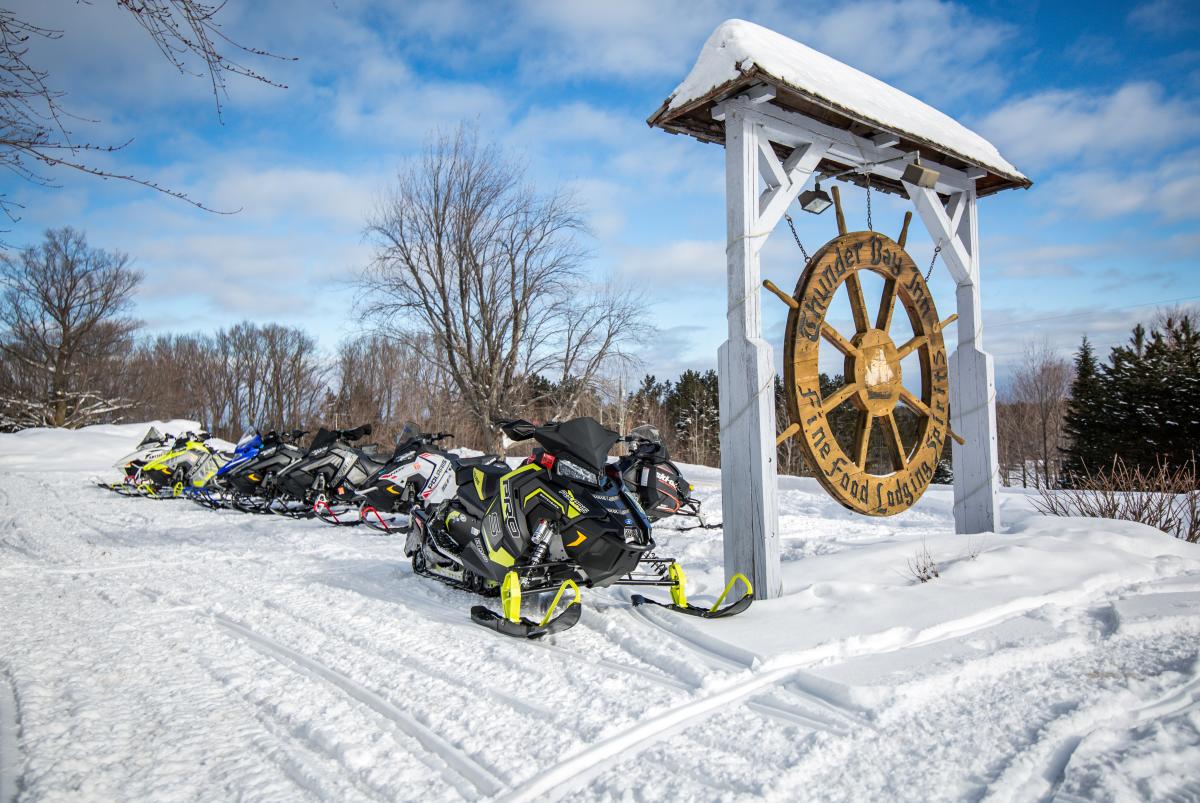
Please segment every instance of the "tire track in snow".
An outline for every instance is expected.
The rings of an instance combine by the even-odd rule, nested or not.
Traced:
[[[254,719],[273,742],[265,745],[253,738],[248,740],[260,754],[277,766],[284,775],[296,785],[298,791],[314,793],[313,798],[321,800],[346,800],[345,789],[334,788],[336,780],[322,774],[313,765],[322,759],[336,763],[345,771],[344,779],[366,799],[381,797],[382,791],[369,785],[334,755],[315,746],[312,740],[304,738],[272,708],[255,699],[245,692],[237,692],[239,696],[252,710]],[[228,686],[228,680],[211,666],[207,670],[214,680]]]
[[[0,668],[0,803],[15,803],[21,790],[21,781],[23,761],[19,746],[20,722],[15,692],[15,683],[7,670]]]
[[[303,673],[326,682],[395,723],[401,731],[418,742],[430,753],[438,758],[450,772],[442,772],[447,781],[468,799],[497,795],[507,786],[504,782],[466,753],[390,702],[338,671],[289,648],[221,614],[213,613],[213,618],[219,625],[265,654]]]
[[[264,607],[281,614],[291,620],[370,658],[399,666],[418,675],[447,682],[463,697],[486,698],[517,713],[521,713],[555,724],[561,720],[548,709],[536,706],[506,694],[487,688],[468,688],[477,678],[450,675],[450,667],[434,667],[426,659],[392,649],[371,649],[364,642],[368,640],[362,636],[350,635],[321,621],[280,605],[272,600],[265,600]]]
[[[823,730],[839,734],[846,734],[854,727],[874,728],[871,723],[820,695],[806,689],[788,688],[783,690],[790,696],[833,715],[836,719],[800,710],[784,702],[761,698],[748,700],[745,706],[759,713],[816,730]],[[706,660],[714,668],[738,671],[752,671],[758,664],[758,658],[733,648],[724,652],[713,648],[711,639],[687,631],[683,628],[665,624],[661,619],[665,614],[639,606],[628,611],[636,620],[647,623],[685,649]]]
[[[1013,798],[1052,800],[1065,780],[1068,768],[1075,752],[1087,737],[1099,731],[1112,729],[1131,730],[1157,719],[1163,719],[1200,705],[1200,675],[1194,675],[1185,682],[1161,695],[1156,699],[1133,710],[1114,715],[1104,715],[1105,705],[1093,706],[1095,717],[1082,728],[1071,729],[1067,734],[1051,733],[1029,746],[1028,751],[1045,754],[1045,758],[1038,762],[1016,792]],[[990,800],[1002,798],[1012,791],[1002,775],[995,785],[1003,786],[983,799]],[[1087,718],[1091,712],[1086,710],[1076,715]],[[1195,667],[1200,668],[1200,660]]]
[[[571,756],[540,772],[527,783],[502,798],[506,801],[525,801],[552,794],[556,798],[591,781],[610,767],[613,759],[634,757],[682,726],[689,726],[790,678],[810,666],[832,659],[884,654],[964,636],[1026,613],[1063,597],[1078,601],[1079,592],[1016,600],[995,609],[940,623],[927,629],[904,636],[888,631],[854,639],[854,649],[844,640],[822,644],[777,660],[769,669],[748,669],[750,678],[739,683],[737,679],[723,689],[683,703],[621,732],[584,747]]]

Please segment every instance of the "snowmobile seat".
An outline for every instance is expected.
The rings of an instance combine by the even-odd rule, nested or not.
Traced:
[[[511,472],[506,464],[487,464],[463,466],[456,469],[456,482],[468,492],[464,495],[468,498],[477,497],[480,502],[494,496],[498,491],[500,478]]]

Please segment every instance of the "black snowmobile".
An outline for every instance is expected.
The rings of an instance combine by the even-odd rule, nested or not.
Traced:
[[[733,615],[749,607],[754,597],[747,579],[736,575],[710,610],[687,604],[684,575],[675,560],[654,557],[651,524],[635,497],[626,489],[615,466],[608,466],[607,455],[621,437],[587,417],[539,426],[518,419],[495,422],[514,441],[533,439],[540,445],[526,463],[513,470],[497,465],[466,465],[456,470],[457,495],[432,510],[416,506],[405,550],[416,572],[470,591],[501,597],[501,614],[479,604],[470,610],[474,622],[514,637],[536,638],[568,629],[580,619],[581,586],[604,587],[616,584],[669,587],[672,599],[671,609],[708,618]],[[522,597],[555,592],[544,616],[538,622],[522,616]],[[719,607],[737,580],[743,581],[747,594],[724,609]],[[564,592],[571,589],[573,597],[556,616]],[[634,594],[633,604],[661,604]]]
[[[617,467],[627,488],[634,490],[641,505],[652,523],[674,515],[682,515],[700,519],[700,503],[690,495],[694,488],[682,475],[679,469],[670,459],[668,451],[657,428],[648,424],[635,427],[625,439],[630,445],[630,451],[617,462]]]
[[[263,436],[262,447],[254,458],[238,466],[222,478],[223,504],[243,512],[267,513],[276,495],[274,484],[277,473],[304,457],[305,451],[297,442],[308,432],[299,429],[281,433],[271,430]]]
[[[274,477],[273,485],[276,495],[271,510],[284,515],[305,518],[316,516],[328,517],[331,523],[340,523],[338,516],[348,510],[357,488],[367,482],[382,466],[382,462],[364,449],[353,447],[353,442],[373,432],[370,423],[352,429],[342,430],[319,429],[303,457],[280,470]]]
[[[397,437],[394,451],[388,461],[354,494],[358,505],[358,520],[376,530],[386,533],[404,532],[411,523],[410,512],[415,505],[436,506],[453,496],[457,492],[456,471],[462,467],[496,463],[505,467],[503,460],[495,455],[464,457],[445,450],[436,444],[454,436],[450,433],[424,433],[416,424],[409,422]]]

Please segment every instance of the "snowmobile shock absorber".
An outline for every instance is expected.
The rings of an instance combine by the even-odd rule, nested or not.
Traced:
[[[549,545],[551,530],[551,526],[549,522],[545,520],[540,520],[532,536],[532,540],[534,547],[530,557],[530,565],[535,565],[541,563],[548,549]]]

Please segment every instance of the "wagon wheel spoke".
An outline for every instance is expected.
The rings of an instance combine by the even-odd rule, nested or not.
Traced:
[[[904,386],[900,385],[898,389],[899,398],[914,411],[926,417],[932,418],[932,413],[928,406],[914,395]]]
[[[888,424],[887,430],[888,435],[887,439],[895,470],[903,470],[907,468],[907,459],[894,412],[891,412],[887,414]]]
[[[918,348],[924,347],[928,341],[928,335],[916,335],[911,339],[897,349],[897,358],[902,359]]]
[[[821,330],[821,334],[836,348],[845,355],[850,357],[857,356],[859,352],[857,348],[849,341],[842,336],[836,329],[827,323],[822,323]]]
[[[823,413],[827,414],[838,407],[858,390],[858,383],[850,383],[845,385],[828,397],[823,400],[821,407]]]
[[[870,327],[869,317],[860,281],[857,273],[851,273],[847,278],[845,284],[849,298],[852,313],[857,333],[861,334],[867,331]]]
[[[895,306],[896,294],[896,281],[893,279],[887,279],[884,285],[876,320],[875,328],[885,332],[889,331]]]
[[[865,470],[866,463],[873,426],[874,415],[868,411],[863,411],[860,415],[854,448],[856,457],[856,464],[859,469]]]

